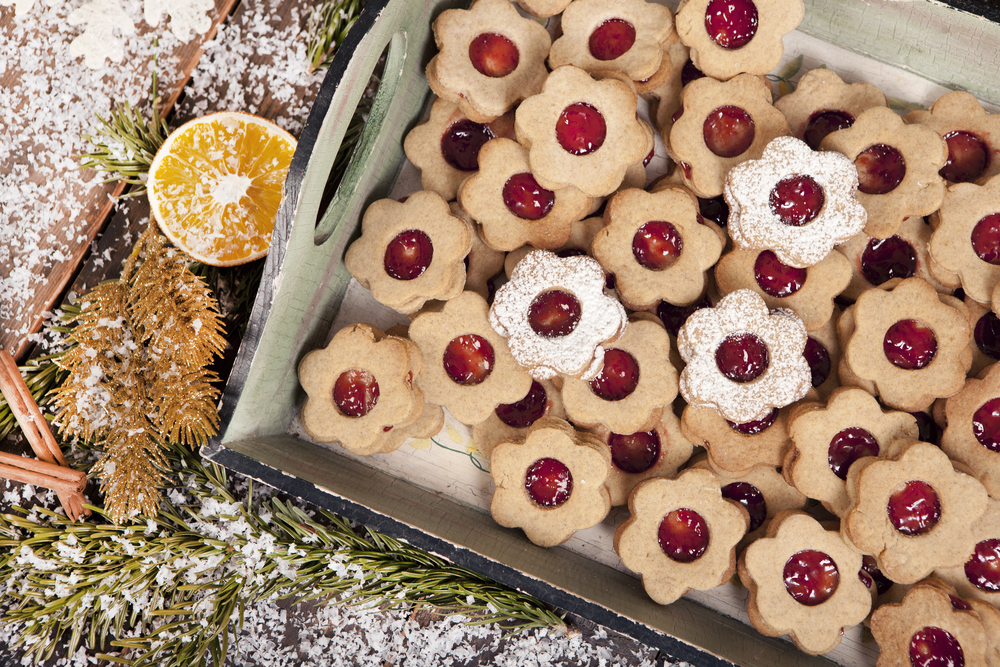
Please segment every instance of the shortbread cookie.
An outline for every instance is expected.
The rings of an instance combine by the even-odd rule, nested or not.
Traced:
[[[857,198],[867,211],[868,217],[864,232],[870,236],[882,239],[892,236],[906,217],[928,215],[938,209],[944,197],[945,187],[944,179],[937,173],[944,165],[947,158],[947,145],[932,129],[919,125],[907,125],[892,110],[885,107],[873,107],[861,113],[852,127],[831,133],[821,141],[820,148],[825,151],[836,151],[849,157],[857,168],[859,183]]]
[[[835,309],[832,317],[823,327],[810,333],[803,353],[810,367],[811,373],[811,383],[816,396],[807,393],[806,400],[827,400],[829,396],[840,384],[838,370],[841,355],[841,351],[836,331],[836,322],[840,315],[839,309]]]
[[[946,400],[945,407],[947,425],[941,438],[941,448],[953,459],[967,465],[992,496],[1000,499],[1000,364],[992,364],[982,379],[968,378],[959,392]]]
[[[934,574],[956,588],[963,597],[976,599],[1000,606],[1000,571],[996,566],[1000,559],[1000,499],[990,498],[987,504],[987,509],[979,519],[972,524],[974,547],[967,553],[965,562],[952,568],[937,568]],[[1000,635],[995,636],[1000,640]]]
[[[759,539],[745,549],[739,560],[739,577],[750,593],[748,611],[751,623],[761,633],[768,636],[788,635],[800,650],[813,655],[827,653],[839,644],[843,629],[860,623],[868,614],[872,601],[868,588],[857,574],[862,569],[862,556],[843,540],[836,531],[825,530],[819,522],[803,512],[788,510],[778,514],[769,524],[766,538]]]
[[[615,341],[627,327],[627,315],[619,302],[604,293],[605,281],[604,273],[597,261],[585,256],[559,257],[547,251],[538,250],[528,254],[516,267],[509,281],[497,291],[489,316],[490,325],[505,338],[515,359],[536,379],[548,379],[559,373],[589,381],[601,371],[604,357],[604,344]]]
[[[633,310],[652,310],[661,301],[682,305],[690,305],[705,291],[705,272],[717,261],[724,245],[719,236],[709,227],[700,223],[696,199],[685,188],[674,186],[652,194],[636,189],[625,190],[615,195],[605,209],[605,226],[594,239],[592,250],[594,256],[606,270],[615,275],[617,290],[623,302]]]
[[[532,172],[540,185],[551,190],[574,186],[589,196],[602,197],[614,192],[620,185],[629,166],[642,162],[653,148],[652,136],[648,134],[636,113],[637,98],[633,87],[612,76],[597,82],[585,71],[572,66],[563,66],[550,73],[541,92],[527,99],[518,107],[515,117],[515,130],[518,141],[529,149],[529,162]]]
[[[849,470],[846,482],[850,504],[841,523],[842,534],[863,553],[874,555],[882,572],[893,581],[906,584],[914,583],[938,568],[954,567],[963,563],[975,544],[970,525],[984,513],[988,496],[985,487],[974,478],[953,469],[947,454],[934,445],[913,440],[900,440],[890,444],[888,458],[864,458],[854,463]]]
[[[526,12],[540,18],[547,18],[560,13],[569,5],[572,0],[516,0],[518,5]]]
[[[667,146],[670,157],[680,164],[684,184],[702,198],[711,198],[722,194],[726,177],[730,169],[743,162],[761,157],[766,146],[776,137],[789,135],[785,118],[771,105],[772,95],[768,84],[755,76],[744,74],[723,83],[707,77],[691,81],[681,92],[681,107],[675,114]]]
[[[470,10],[454,9],[443,11],[433,23],[435,41],[440,51],[428,64],[426,70],[428,84],[435,94],[456,104],[468,118],[480,123],[487,123],[509,111],[520,101],[540,91],[547,75],[545,62],[552,40],[544,27],[532,20],[521,16],[507,0],[486,0],[474,3]]]
[[[552,251],[561,257],[587,255],[594,239],[599,231],[604,227],[603,217],[590,217],[574,222],[571,226],[570,238],[561,246]],[[515,250],[508,252],[504,260],[504,272],[509,279],[518,263],[528,254],[537,248],[530,245],[525,245]]]
[[[743,423],[731,422],[720,415],[717,409],[686,405],[681,420],[682,431],[690,441],[705,448],[712,469],[729,474],[745,474],[757,466],[768,466],[774,468],[780,466],[791,443],[787,429],[787,423],[790,407],[774,408],[762,419]]]
[[[865,209],[854,195],[858,185],[858,172],[845,156],[834,152],[816,152],[802,141],[791,136],[779,136],[768,143],[760,158],[748,160],[732,168],[726,178],[724,196],[730,210],[728,229],[735,245],[744,250],[772,250],[781,261],[794,267],[803,268],[819,263],[838,245],[865,229],[867,217]]]
[[[650,118],[666,144],[673,121],[673,115],[680,107],[680,94],[682,87],[694,79],[683,76],[686,71],[690,77],[692,70],[697,69],[690,65],[689,56],[689,49],[681,41],[675,30],[666,42],[664,57],[665,62],[669,57],[671,64],[671,70],[669,76],[655,88],[642,95],[650,100]]]
[[[508,404],[499,404],[488,418],[473,426],[473,441],[480,452],[489,459],[495,445],[501,442],[523,441],[532,425],[543,417],[566,418],[559,390],[549,381],[532,380],[531,388],[522,399]]]
[[[565,421],[544,417],[536,422],[523,442],[500,442],[493,450],[490,462],[491,474],[496,487],[490,506],[492,517],[501,527],[522,528],[529,540],[542,547],[556,546],[568,540],[575,532],[595,525],[604,519],[610,509],[610,498],[605,483],[610,467],[610,453],[594,436],[576,431]]]
[[[615,532],[614,547],[625,566],[640,575],[647,594],[658,604],[671,604],[690,590],[707,590],[722,584],[732,576],[736,565],[735,546],[745,533],[749,521],[747,512],[739,503],[722,498],[720,482],[710,470],[688,469],[673,480],[659,478],[646,480],[636,486],[629,498],[630,517]]]
[[[804,16],[803,0],[700,0],[686,0],[677,8],[676,27],[681,39],[691,50],[691,61],[704,73],[717,79],[729,79],[741,73],[766,74],[778,64],[783,53],[782,37],[796,28]]]
[[[349,248],[344,259],[345,266],[354,278],[371,292],[376,300],[404,314],[416,313],[428,299],[446,300],[461,294],[465,281],[465,266],[463,261],[472,247],[472,233],[470,224],[452,215],[448,205],[438,194],[428,191],[420,191],[409,195],[403,203],[390,199],[379,200],[370,205],[364,214],[361,225],[362,235]]]
[[[492,296],[490,284],[490,280],[503,269],[506,256],[504,252],[492,249],[483,242],[481,229],[461,206],[458,202],[450,202],[449,207],[453,215],[469,223],[472,234],[472,246],[466,258],[466,273],[465,290],[475,292],[485,299],[491,300]]]
[[[969,323],[973,333],[972,339],[969,346],[973,356],[972,365],[968,373],[969,377],[979,377],[981,372],[987,367],[1000,360],[1000,319],[987,307],[966,296],[963,302],[967,310]]]
[[[690,316],[678,335],[678,350],[687,364],[680,377],[680,391],[687,402],[699,407],[714,407],[728,420],[739,423],[763,419],[776,407],[780,408],[802,398],[811,385],[811,372],[803,354],[807,336],[804,325],[795,315],[783,310],[771,312],[762,297],[749,290],[739,290],[724,297],[715,308],[698,310]]]
[[[995,158],[1000,146],[1000,115],[987,113],[973,95],[963,91],[950,91],[938,99],[929,111],[919,110],[908,113],[904,119],[907,123],[921,124],[935,130],[948,144],[948,156],[946,164],[941,170],[941,176],[951,183],[973,182],[982,184],[1000,172],[1000,162]]]

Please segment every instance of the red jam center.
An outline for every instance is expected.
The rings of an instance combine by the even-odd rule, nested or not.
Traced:
[[[631,395],[636,388],[639,380],[639,366],[633,355],[621,349],[613,348],[605,351],[603,367],[599,374],[590,381],[590,386],[594,394],[603,400],[612,401],[619,401]]]
[[[906,170],[903,158],[898,150],[885,144],[878,144],[870,147],[858,155],[854,162],[858,173],[859,181],[859,190],[863,193],[873,195],[887,194],[895,189],[904,178]]]
[[[525,397],[515,403],[498,405],[495,409],[495,414],[505,424],[513,428],[527,428],[544,415],[548,400],[544,387],[537,381],[533,380],[531,387]]]
[[[855,120],[853,116],[845,111],[835,110],[821,110],[813,113],[806,125],[804,132],[804,141],[814,150],[818,150],[821,141],[829,134],[835,131],[851,127]]]
[[[574,295],[564,291],[553,289],[541,293],[534,298],[529,307],[528,314],[528,323],[536,334],[546,337],[558,337],[565,336],[573,332],[578,324],[582,315],[581,304]]]
[[[636,232],[632,241],[632,253],[638,263],[648,269],[656,271],[663,270],[673,265],[680,256],[683,248],[683,241],[675,226],[665,221],[649,221],[642,225]]]
[[[883,346],[884,354],[893,365],[906,370],[916,370],[924,368],[935,358],[937,350],[937,342],[936,337],[931,329],[912,319],[898,321],[889,328],[884,337]]]
[[[939,444],[940,434],[940,429],[930,416],[925,412],[920,411],[909,413],[916,418],[918,427],[918,439],[924,442]]]
[[[712,221],[721,226],[726,226],[728,221],[729,213],[729,208],[722,195],[709,199],[698,199],[700,213],[703,217]]]
[[[591,33],[589,40],[589,49],[593,57],[598,60],[605,61],[616,59],[630,50],[636,40],[636,31],[634,26],[626,20],[614,18],[606,21]]]
[[[971,605],[969,605],[966,601],[961,599],[954,595],[949,594],[949,598],[953,609],[961,611],[967,611],[972,609]]]
[[[807,175],[801,175],[784,179],[776,184],[770,193],[769,202],[771,211],[780,219],[782,223],[791,226],[801,226],[810,222],[816,217],[823,207],[825,200],[823,188],[811,177]]]
[[[887,511],[890,521],[896,530],[906,536],[915,536],[927,533],[937,524],[941,517],[941,509],[938,495],[930,485],[920,480],[911,480],[898,486],[890,496],[887,506]]]
[[[551,458],[543,458],[534,462],[527,470],[525,478],[525,488],[530,498],[535,504],[545,508],[555,508],[565,503],[569,498],[573,489],[573,480],[569,468],[559,460]]]
[[[783,569],[783,578],[786,591],[798,602],[806,606],[816,606],[828,600],[835,592],[839,585],[839,572],[835,562],[825,553],[815,550],[804,550],[791,555]]]
[[[867,281],[873,285],[880,285],[893,278],[905,279],[914,276],[916,268],[916,254],[912,245],[898,236],[893,236],[886,239],[871,239],[862,254],[861,259],[861,270]]]
[[[1000,592],[1000,539],[992,538],[978,542],[972,556],[966,563],[964,567],[968,581],[981,590],[990,593]]]
[[[501,35],[493,33],[481,33],[469,44],[469,58],[476,70],[487,77],[496,78],[501,78],[511,73],[517,68],[519,61],[519,53],[516,45],[509,39]]]
[[[1000,398],[993,398],[977,409],[972,418],[972,430],[978,442],[992,452],[1000,453]]]
[[[706,552],[709,542],[709,528],[703,517],[695,511],[687,508],[680,508],[672,511],[662,519],[658,529],[658,541],[661,548],[670,559],[682,563],[691,563],[700,558]]]
[[[709,113],[703,124],[703,135],[706,145],[713,154],[723,158],[735,157],[747,151],[753,143],[755,135],[755,124],[751,116],[743,109],[736,106],[728,105],[716,109]]]
[[[938,627],[926,626],[912,636],[909,645],[909,656],[912,667],[964,667],[964,653],[958,641],[948,632]]]
[[[811,336],[807,338],[803,355],[810,367],[811,375],[811,382],[813,387],[818,387],[824,383],[828,378],[832,369],[832,363],[829,353],[823,344]]]
[[[658,460],[661,448],[659,434],[654,430],[646,432],[639,432],[631,434],[618,434],[612,433],[607,441],[611,451],[613,465],[624,473],[637,474],[648,471]]]
[[[984,354],[994,359],[1000,359],[1000,319],[992,312],[987,311],[977,322],[974,328],[974,339],[978,348]]]
[[[722,497],[739,502],[749,512],[750,522],[747,532],[752,532],[761,526],[766,518],[767,510],[765,498],[756,487],[746,482],[734,482],[722,487]]]
[[[429,236],[421,230],[414,229],[402,232],[392,239],[387,246],[384,255],[384,269],[388,275],[397,280],[411,280],[421,276],[431,263],[433,256],[433,247]]]
[[[729,334],[717,348],[715,353],[717,368],[729,379],[735,382],[743,383],[752,381],[761,376],[769,366],[769,355],[767,347],[759,337],[751,333]]]
[[[704,73],[694,65],[692,61],[688,59],[683,66],[681,74],[681,80],[682,86],[685,86],[692,81],[705,77]]]
[[[666,302],[662,302],[657,306],[656,313],[662,322],[667,331],[676,337],[680,329],[692,313],[702,308],[711,308],[713,305],[707,295],[705,295],[695,303],[687,306],[677,306]]]
[[[705,19],[705,25],[708,35],[720,46],[725,49],[738,49],[750,42],[756,33],[758,25],[758,10],[752,0],[712,0],[707,4]]]
[[[877,566],[877,562],[873,556],[864,554],[862,562],[863,571],[869,574],[875,583],[877,592],[879,595],[883,594],[892,587],[893,582],[884,575]]]
[[[504,203],[509,211],[517,217],[528,220],[539,220],[547,215],[553,207],[555,202],[554,192],[541,187],[530,172],[522,172],[511,176],[503,186],[502,195]]]
[[[574,103],[563,110],[556,124],[556,137],[563,149],[574,155],[580,156],[587,155],[596,151],[602,146],[606,138],[607,128],[604,118],[600,111],[592,105],[584,103]]]
[[[443,355],[443,366],[449,378],[457,384],[469,386],[481,384],[491,374],[494,364],[494,351],[490,343],[483,337],[473,334],[467,334],[455,338],[448,343]]]
[[[872,434],[865,429],[858,427],[850,427],[839,432],[831,439],[828,450],[828,461],[831,469],[840,479],[845,480],[851,465],[860,458],[868,456],[878,456],[880,449],[878,443]]]
[[[442,155],[447,163],[456,169],[463,171],[474,171],[479,169],[478,158],[481,147],[488,141],[495,137],[488,126],[480,124],[468,119],[463,119],[451,125],[443,134],[441,140]]]
[[[983,261],[995,265],[1000,264],[1000,213],[994,213],[983,218],[976,224],[971,234],[971,240],[974,251]]]
[[[773,251],[765,250],[757,256],[754,266],[754,277],[760,288],[768,295],[779,298],[787,297],[799,291],[803,286],[807,277],[807,269],[792,267],[781,262]]]
[[[736,423],[726,420],[730,428],[744,435],[754,435],[762,432],[768,429],[774,422],[778,414],[778,408],[773,408],[771,412],[762,419],[743,423]]]
[[[948,146],[948,157],[945,165],[938,173],[945,179],[953,183],[970,182],[979,178],[985,171],[989,164],[989,149],[981,139],[972,133],[964,131],[955,131],[947,134],[944,138]]]
[[[379,397],[379,385],[374,376],[366,370],[360,369],[351,369],[341,373],[335,382],[333,389],[333,400],[342,414],[348,417],[362,417],[369,413],[376,405]]]

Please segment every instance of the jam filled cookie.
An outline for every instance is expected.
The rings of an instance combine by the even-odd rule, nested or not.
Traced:
[[[777,65],[783,53],[782,37],[795,29],[804,17],[804,4],[801,0],[701,0],[684,0],[677,9],[676,26],[681,39],[691,50],[691,60],[696,67],[707,75],[719,79],[729,79],[741,73],[766,74]]]
[[[704,293],[706,272],[719,258],[724,242],[710,227],[700,223],[696,199],[684,187],[672,186],[651,194],[637,189],[624,190],[613,197],[605,211],[605,227],[597,234],[592,247],[593,255],[607,271],[615,275],[617,290],[623,302],[633,309],[652,310],[661,300],[678,305],[690,305]]]
[[[362,236],[349,247],[344,260],[346,268],[361,285],[370,290],[376,300],[404,314],[416,313],[428,299],[446,300],[461,294],[465,281],[465,266],[463,261],[472,247],[472,232],[470,224],[452,215],[448,205],[438,194],[428,191],[420,191],[412,194],[402,203],[389,199],[378,200],[368,207],[361,222]],[[370,260],[374,258],[382,257],[382,262]]]
[[[857,169],[859,182],[857,198],[866,209],[868,216],[864,231],[871,237],[884,238],[892,236],[906,217],[929,215],[938,209],[944,197],[945,187],[944,179],[937,173],[944,165],[947,158],[947,146],[937,133],[922,125],[907,125],[890,108],[874,107],[861,113],[851,127],[831,133],[819,145],[823,151],[837,151],[852,160]]]
[[[602,426],[613,432],[629,434],[650,429],[659,421],[663,412],[671,412],[671,403],[677,395],[677,371],[669,360],[671,344],[668,334],[655,316],[633,316],[623,336],[605,348],[603,364],[599,373],[589,381],[568,377],[562,379],[561,397],[570,421],[580,427],[591,428]]]
[[[595,436],[575,431],[567,422],[550,418],[544,418],[536,422],[523,442],[500,442],[493,450],[490,462],[491,474],[496,487],[489,509],[495,521],[503,527],[521,528],[532,542],[543,547],[555,546],[568,540],[576,531],[591,527],[602,521],[610,509],[610,498],[605,483],[610,467],[610,454]]]
[[[614,192],[620,185],[629,167],[643,161],[653,148],[653,140],[636,114],[637,98],[633,87],[612,76],[597,82],[585,71],[572,66],[564,66],[553,71],[545,82],[542,92],[527,99],[518,108],[515,115],[515,130],[518,141],[529,148],[529,162],[532,172],[540,185],[553,191],[572,185],[592,197],[602,197]]]
[[[894,439],[901,438],[918,438],[917,420],[909,413],[883,411],[874,397],[862,389],[853,387],[843,387],[835,389],[826,405],[816,403],[799,405],[791,414],[788,427],[793,446],[786,455],[782,473],[789,482],[809,497],[818,500],[834,515],[843,516],[850,504],[845,481],[852,463],[864,457],[882,455]]]
[[[812,390],[806,395],[806,400],[827,400],[831,393],[841,384],[839,379],[838,366],[841,356],[841,352],[836,330],[836,323],[840,315],[839,309],[835,309],[834,314],[824,327],[810,333],[803,354],[810,366]]]
[[[905,122],[924,125],[936,131],[948,145],[948,159],[939,174],[951,183],[977,182],[981,184],[1000,172],[1000,115],[986,113],[981,104],[969,93],[962,91],[951,91],[938,99],[929,111],[920,110],[911,112],[904,117]]]
[[[532,380],[531,387],[523,398],[511,403],[497,405],[493,413],[487,419],[473,426],[472,437],[477,449],[489,458],[495,445],[501,442],[521,442],[527,435],[528,431],[541,417],[566,418],[559,390],[549,381]]]
[[[941,448],[953,459],[966,465],[985,487],[992,497],[1000,498],[1000,364],[993,364],[982,379],[969,378],[961,390],[945,402],[947,425],[941,438]]]
[[[702,198],[711,198],[722,194],[726,177],[730,169],[743,162],[761,157],[765,148],[775,137],[788,135],[789,131],[784,116],[771,105],[772,94],[768,83],[755,76],[744,74],[725,82],[707,78],[696,79],[683,88],[681,95],[681,108],[675,113],[667,147],[670,157],[680,164],[684,184]]]
[[[744,250],[772,250],[783,263],[802,269],[818,263],[828,256],[834,247],[864,230],[867,217],[865,209],[854,196],[858,183],[857,170],[845,156],[832,152],[816,152],[802,141],[793,137],[781,136],[770,141],[759,159],[746,161],[730,170],[726,178],[724,196],[730,210],[728,229],[735,245]]]
[[[850,127],[862,112],[873,107],[888,107],[886,96],[876,86],[863,82],[847,84],[834,72],[825,68],[810,70],[800,78],[794,92],[783,96],[774,105],[785,117],[793,136],[804,141],[814,150],[818,149],[823,138],[831,132]]]
[[[573,223],[571,227],[570,238],[561,246],[552,251],[560,257],[587,255],[594,239],[604,225],[603,218],[599,217],[590,217]],[[508,252],[504,260],[504,270],[508,280],[516,266],[526,255],[537,249],[529,244]]]
[[[605,277],[600,265],[590,257],[576,256],[561,258],[550,252],[538,250],[530,253],[516,266],[510,280],[497,291],[489,316],[490,325],[505,338],[515,359],[536,379],[547,379],[559,374],[590,380],[600,372],[604,359],[604,344],[615,340],[624,332],[627,325],[627,316],[620,302],[604,293]]]
[[[590,208],[592,199],[573,186],[553,191],[540,186],[528,166],[528,151],[517,142],[507,139],[496,139],[484,145],[480,154],[481,170],[463,183],[458,194],[461,205],[482,227],[484,241],[492,248],[502,251],[510,251],[527,244],[544,249],[555,249],[566,243],[570,236],[572,224],[585,216]]]
[[[847,334],[841,367],[841,381],[855,384],[850,376],[860,379],[859,386],[874,390],[885,405],[910,412],[927,409],[936,398],[949,396],[961,389],[973,357],[968,347],[971,334],[966,314],[958,307],[943,302],[930,284],[918,278],[911,278],[903,281],[891,291],[870,290],[861,295],[855,305],[840,319],[843,325],[853,321],[853,331]],[[843,371],[845,364],[851,373],[846,375]]]
[[[472,245],[469,253],[466,258],[466,273],[465,290],[475,292],[488,301],[492,298],[490,280],[503,269],[506,256],[505,252],[494,250],[483,242],[481,229],[461,206],[458,202],[450,202],[449,207],[452,215],[467,222],[472,230]]]
[[[479,152],[484,144],[496,137],[513,138],[513,114],[506,114],[488,124],[477,123],[466,117],[453,102],[437,98],[431,107],[429,120],[409,131],[402,146],[408,160],[421,171],[422,189],[437,192],[446,200],[455,200],[458,187],[464,179],[479,169]]]
[[[980,377],[980,373],[1000,359],[1000,319],[989,308],[985,307],[966,295],[963,302],[968,312],[968,320],[973,333],[969,348],[974,356],[968,377]]]
[[[695,444],[706,448],[709,462],[713,470],[721,471],[727,474],[744,474],[758,466],[780,467],[791,442],[787,430],[787,423],[790,407],[774,408],[762,419],[741,423],[732,422],[720,415],[718,410],[687,405],[684,409],[681,420],[682,433]]]
[[[807,336],[804,324],[794,315],[782,309],[771,313],[762,297],[749,290],[739,290],[724,297],[715,308],[698,310],[690,316],[678,335],[677,345],[681,356],[687,364],[680,377],[680,391],[688,403],[700,407],[714,407],[728,420],[739,423],[765,419],[772,411],[802,398],[811,386],[811,371],[803,355]]]
[[[872,602],[868,587],[857,574],[862,568],[862,556],[843,540],[836,531],[825,530],[819,522],[803,512],[789,510],[778,514],[769,524],[766,538],[759,539],[745,549],[739,560],[739,577],[750,593],[748,611],[751,623],[761,633],[768,636],[788,635],[800,650],[813,655],[827,653],[839,644],[843,629],[860,623],[868,615]]]
[[[735,546],[746,532],[749,518],[746,510],[737,502],[727,500],[722,496],[720,483],[713,473],[707,470],[688,469],[673,480],[659,478],[643,481],[634,488],[628,502],[631,516],[615,532],[614,547],[625,566],[640,575],[647,594],[658,604],[670,604],[691,590],[706,590],[717,587],[728,580],[736,570]]]
[[[874,555],[882,572],[894,582],[912,585],[936,569],[963,564],[975,543],[969,526],[986,510],[987,491],[975,478],[954,470],[948,456],[935,445],[914,440],[897,440],[889,446],[889,458],[868,457],[855,462],[849,470],[846,482],[850,503],[841,523],[841,533],[863,553]]]
[[[534,16],[541,18],[548,18],[560,13],[570,4],[572,0],[517,0],[517,4],[526,12]]]
[[[455,9],[443,11],[433,23],[436,44],[440,51],[426,67],[427,82],[435,94],[456,104],[467,117],[479,123],[487,123],[509,111],[520,101],[538,92],[547,78],[545,62],[552,40],[544,27],[532,20],[521,16],[508,0],[486,0],[476,2],[469,10]]]
[[[622,0],[612,3],[601,0],[577,0],[567,7],[561,18],[562,36],[553,43],[549,55],[549,65],[553,69],[566,65],[573,65],[591,73],[600,70],[619,70],[632,80],[643,80],[652,76],[660,69],[664,53],[661,45],[673,31],[673,14],[666,6],[642,0]]]
[[[682,89],[691,79],[684,76],[685,71],[690,72],[692,68],[688,66],[689,62],[689,50],[680,40],[675,30],[665,43],[665,49],[664,60],[670,59],[671,69],[669,76],[655,88],[642,95],[650,101],[650,118],[666,144],[673,121],[673,115],[680,107],[680,94]]]
[[[956,588],[963,597],[979,599],[1000,606],[1000,570],[997,566],[1000,561],[1000,499],[989,498],[986,511],[971,527],[975,544],[967,555],[967,559],[963,564],[950,568],[940,568],[935,571],[935,576],[941,578]],[[1000,642],[1000,633],[996,637]]]
[[[393,430],[410,425],[419,419],[425,408],[424,396],[413,382],[423,364],[419,351],[403,339],[386,335],[378,329],[368,324],[355,324],[339,331],[325,348],[307,353],[297,367],[299,380],[308,397],[302,409],[302,426],[310,437],[321,442],[337,442],[354,454],[365,455],[384,451],[387,444],[383,436]]]

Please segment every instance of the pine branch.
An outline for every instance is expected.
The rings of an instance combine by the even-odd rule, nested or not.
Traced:
[[[328,68],[332,62],[335,51],[345,38],[364,6],[364,0],[327,0],[312,11],[307,20],[307,49],[310,71]]]

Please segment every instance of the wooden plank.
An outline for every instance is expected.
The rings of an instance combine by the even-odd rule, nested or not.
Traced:
[[[25,334],[40,330],[44,313],[57,305],[95,237],[105,225],[113,208],[112,198],[123,190],[119,183],[98,184],[93,171],[67,180],[71,185],[59,193],[59,201],[43,201],[36,193],[45,191],[44,186],[76,169],[76,162],[58,148],[73,145],[60,135],[66,126],[53,122],[43,137],[11,136],[18,145],[6,155],[0,151],[0,181],[7,180],[25,194],[20,213],[0,208],[0,238],[11,251],[0,255],[0,280],[18,281],[20,288],[0,292],[0,347],[11,350],[16,358],[23,358],[31,343]],[[52,77],[58,51],[70,49],[65,25],[55,20],[43,20],[41,7],[35,7],[27,16],[14,20],[14,7],[0,8],[0,43],[20,52],[37,53],[40,45],[50,45],[44,52],[51,60],[43,65]],[[211,29],[183,44],[159,52],[159,62],[177,64],[162,74],[160,90],[168,108],[176,101],[205,48],[203,44],[215,37],[218,27],[240,0],[215,0]],[[0,89],[10,94],[0,99],[0,109],[16,115],[33,113],[39,103],[57,103],[25,83],[37,78],[39,64],[13,59],[0,77]],[[153,55],[112,67],[102,80],[83,82],[85,86],[103,86],[109,100],[120,100],[128,82],[138,76],[147,80]],[[57,207],[56,215],[37,215],[38,220],[53,220],[52,227],[35,230],[34,238],[6,238],[2,228],[15,229],[13,217],[32,215],[33,211]],[[152,33],[163,34],[169,27],[162,19],[158,28],[137,21],[138,40]],[[30,297],[21,296],[30,289]]]

